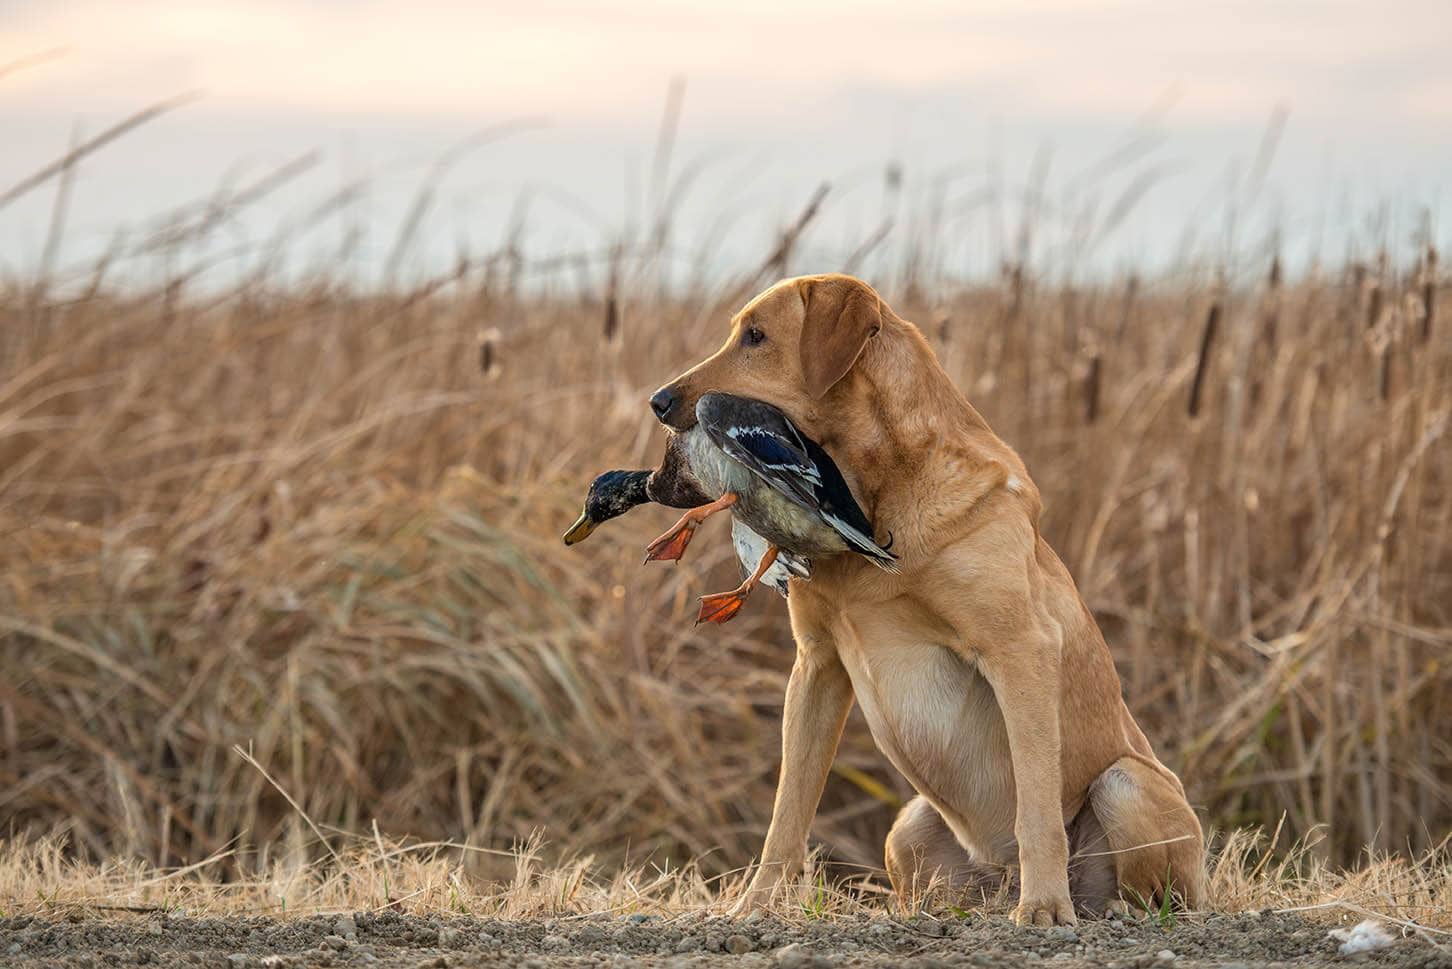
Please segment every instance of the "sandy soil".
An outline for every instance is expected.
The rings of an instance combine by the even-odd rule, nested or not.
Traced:
[[[1452,949],[1407,937],[1375,952],[1350,958],[1340,956],[1324,925],[1289,916],[1247,915],[1182,919],[1167,929],[1148,922],[1107,921],[1049,930],[1017,929],[1003,919],[973,918],[960,922],[874,918],[788,924],[765,917],[738,922],[706,917],[589,916],[528,921],[504,921],[467,917],[429,919],[391,914],[358,914],[281,920],[262,917],[199,919],[176,915],[112,918],[76,915],[55,919],[20,917],[0,919],[0,967],[206,966],[221,969],[262,969],[266,967],[436,967],[519,966],[529,969],[597,966],[736,967],[740,969],[903,966],[924,969],[941,966],[1003,967],[1042,963],[1056,967],[1232,967],[1319,964],[1452,968]]]

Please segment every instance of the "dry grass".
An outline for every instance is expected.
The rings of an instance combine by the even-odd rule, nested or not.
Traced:
[[[135,860],[99,864],[80,862],[54,839],[0,845],[0,915],[182,911],[193,917],[264,914],[282,917],[360,910],[461,914],[511,919],[642,913],[669,917],[685,913],[727,914],[745,883],[738,873],[708,878],[696,864],[679,867],[633,866],[603,873],[588,857],[557,865],[542,864],[537,840],[506,853],[445,843],[403,844],[354,837],[343,847],[338,864],[273,865],[244,880],[218,880],[225,854],[182,869],[159,871]],[[1346,923],[1375,915],[1442,941],[1452,928],[1452,867],[1445,849],[1418,858],[1380,857],[1352,872],[1328,869],[1304,844],[1274,855],[1267,840],[1243,830],[1226,839],[1212,860],[1208,911],[1298,911],[1312,918]],[[931,896],[909,913],[882,896],[882,889],[866,876],[843,878],[813,858],[805,879],[773,904],[770,912],[789,921],[894,913],[962,918],[961,900]],[[1003,917],[1010,906],[1005,898],[989,898],[973,910]],[[495,869],[492,877],[479,876],[480,867]]]
[[[723,584],[734,565],[722,531],[710,530],[682,568],[639,567],[639,548],[667,516],[642,510],[569,551],[557,539],[598,469],[653,464],[662,442],[643,403],[648,391],[714,346],[746,286],[657,289],[630,266],[580,264],[580,286],[521,284],[530,267],[512,250],[406,292],[358,294],[339,282],[275,285],[267,263],[233,290],[197,291],[179,269],[154,288],[106,285],[103,270],[71,287],[11,282],[0,294],[0,821],[10,834],[0,879],[25,906],[110,896],[151,904],[323,907],[405,904],[514,912],[719,905],[710,879],[737,871],[759,847],[772,797],[780,701],[792,650],[781,603],[764,597],[728,628],[693,630],[694,596]],[[1446,302],[1426,258],[1399,271],[1387,261],[1283,281],[1279,270],[1230,282],[1192,272],[1150,282],[1060,283],[1018,267],[993,283],[963,286],[914,270],[884,288],[900,312],[924,326],[949,370],[1002,435],[1021,449],[1046,499],[1044,527],[1107,632],[1133,709],[1206,818],[1224,829],[1284,824],[1287,837],[1320,836],[1248,875],[1245,835],[1228,838],[1214,882],[1220,904],[1283,907],[1339,898],[1445,925],[1447,860],[1433,852],[1452,822],[1452,665],[1452,459]],[[853,718],[815,830],[838,873],[880,865],[881,839],[905,790]],[[378,831],[465,846],[431,851],[340,839],[334,832]],[[803,271],[787,236],[762,273]],[[168,878],[153,873],[208,860],[207,866]],[[548,847],[513,853],[541,830]],[[462,856],[477,880],[453,879]]]

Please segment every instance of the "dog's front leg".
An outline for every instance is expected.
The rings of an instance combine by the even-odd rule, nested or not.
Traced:
[[[998,642],[977,656],[979,667],[993,689],[1005,723],[1016,794],[1015,834],[1018,844],[1020,871],[1020,901],[1012,916],[1018,924],[1042,926],[1076,923],[1067,880],[1068,846],[1063,813],[1060,719],[1060,671],[1058,642],[1045,630]]]
[[[788,682],[783,713],[782,758],[773,811],[758,868],[745,894],[732,911],[737,916],[769,904],[779,887],[790,877],[801,872],[805,859],[808,836],[852,701],[851,681],[827,638],[797,630],[797,656]]]

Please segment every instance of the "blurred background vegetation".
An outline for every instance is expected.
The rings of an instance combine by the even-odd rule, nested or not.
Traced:
[[[144,27],[148,65],[189,64],[181,77],[126,73],[120,40],[96,57],[47,48],[61,9],[21,3],[18,54],[0,56],[0,100],[16,117],[0,195],[0,828],[12,840],[59,834],[72,854],[176,866],[235,848],[220,865],[234,875],[325,855],[318,834],[339,831],[507,848],[538,835],[551,857],[593,855],[601,864],[696,859],[708,875],[742,866],[761,846],[777,768],[781,698],[793,651],[782,602],[761,595],[728,627],[694,630],[695,596],[731,581],[736,567],[724,524],[710,525],[680,567],[640,567],[641,547],[671,516],[641,509],[569,551],[558,541],[598,470],[654,465],[664,440],[644,401],[659,383],[718,346],[730,315],[756,289],[794,272],[856,271],[924,330],[949,372],[999,433],[1022,452],[1045,498],[1043,530],[1068,565],[1112,646],[1130,706],[1212,827],[1277,829],[1331,863],[1437,846],[1452,828],[1452,449],[1447,440],[1452,362],[1445,266],[1438,264],[1435,167],[1448,146],[1434,123],[1446,57],[1429,58],[1417,18],[1341,14],[1304,27],[1305,60],[1279,63],[1313,132],[1338,121],[1359,152],[1390,162],[1359,196],[1308,186],[1314,151],[1281,142],[1289,114],[1263,97],[1275,81],[1206,56],[1232,41],[1147,17],[1140,26],[1205,46],[1187,60],[1196,115],[1177,135],[1203,181],[1161,197],[1172,95],[1142,112],[1156,46],[1118,37],[1110,20],[1047,9],[943,36],[1042,40],[1012,63],[1026,71],[1092,28],[1116,71],[1023,112],[1067,139],[1067,152],[987,140],[962,164],[921,158],[922,129],[885,153],[861,147],[861,103],[880,120],[916,91],[932,138],[975,138],[940,122],[962,108],[936,84],[938,15],[915,19],[923,61],[883,75],[829,58],[789,78],[771,61],[758,87],[732,82],[745,67],[726,54],[691,96],[650,68],[646,134],[604,151],[631,105],[614,74],[593,92],[559,59],[542,59],[540,84],[478,91],[500,123],[457,125],[428,114],[432,135],[369,129],[343,82],[363,70],[372,99],[390,89],[362,41],[309,88],[303,58],[245,4],[216,4],[214,23],[148,7],[135,22],[64,20],[93,45]],[[873,867],[905,787],[853,716],[814,832],[836,863]],[[338,158],[310,149],[310,116],[285,112],[289,97],[418,151],[401,171],[362,163],[319,185]],[[1319,90],[1354,35],[1399,68],[1381,99],[1349,73]],[[230,152],[270,111],[280,120],[255,157],[218,177],[197,145]],[[378,110],[398,125],[428,89],[461,100],[413,50],[421,74]],[[562,112],[576,127],[510,156],[536,108]],[[204,64],[223,94],[147,102],[135,88],[171,93]],[[863,17],[821,27],[851,52],[882,27]],[[756,190],[758,146],[776,141],[792,156]],[[1205,150],[1231,140],[1203,114],[1236,118],[1238,162]],[[1103,95],[1093,137],[1063,118]],[[1269,175],[1280,150],[1292,151],[1289,191]],[[310,6],[299,36],[320,36],[329,21]],[[496,163],[530,181],[481,184]],[[744,139],[723,169],[713,153],[735,133]],[[573,193],[550,179],[567,169],[584,179]],[[84,124],[56,105],[86,97]],[[802,46],[764,30],[766,48]]]

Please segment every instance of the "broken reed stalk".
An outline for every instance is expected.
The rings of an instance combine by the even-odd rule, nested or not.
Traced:
[[[43,249],[34,294],[36,304],[43,300],[46,287],[53,277],[55,265],[63,242],[71,192],[79,159],[76,151],[81,139],[81,129],[78,122],[73,128],[70,147],[59,180],[51,214],[51,219]]]
[[[69,53],[69,48],[63,47],[55,47],[30,55],[22,57],[4,64],[0,64],[0,80],[10,75],[60,58]]]
[[[666,245],[669,224],[667,200],[671,160],[678,132],[685,91],[685,79],[677,75],[670,80],[651,165],[650,180],[651,202],[651,256],[658,259]]]
[[[66,171],[84,157],[96,151],[130,131],[158,117],[187,104],[199,97],[197,93],[190,92],[150,106],[126,118],[92,138],[70,150],[67,154],[17,183],[0,195],[0,209],[53,177]]]
[[[1188,416],[1193,419],[1198,416],[1201,404],[1203,386],[1221,314],[1221,306],[1218,300],[1210,307],[1202,335],[1197,363],[1192,383],[1187,410]]]
[[[785,275],[791,254],[802,234],[818,214],[821,205],[830,190],[830,184],[824,181],[818,187],[792,225],[782,233],[777,246],[763,264],[753,278],[752,285],[765,278]]]

